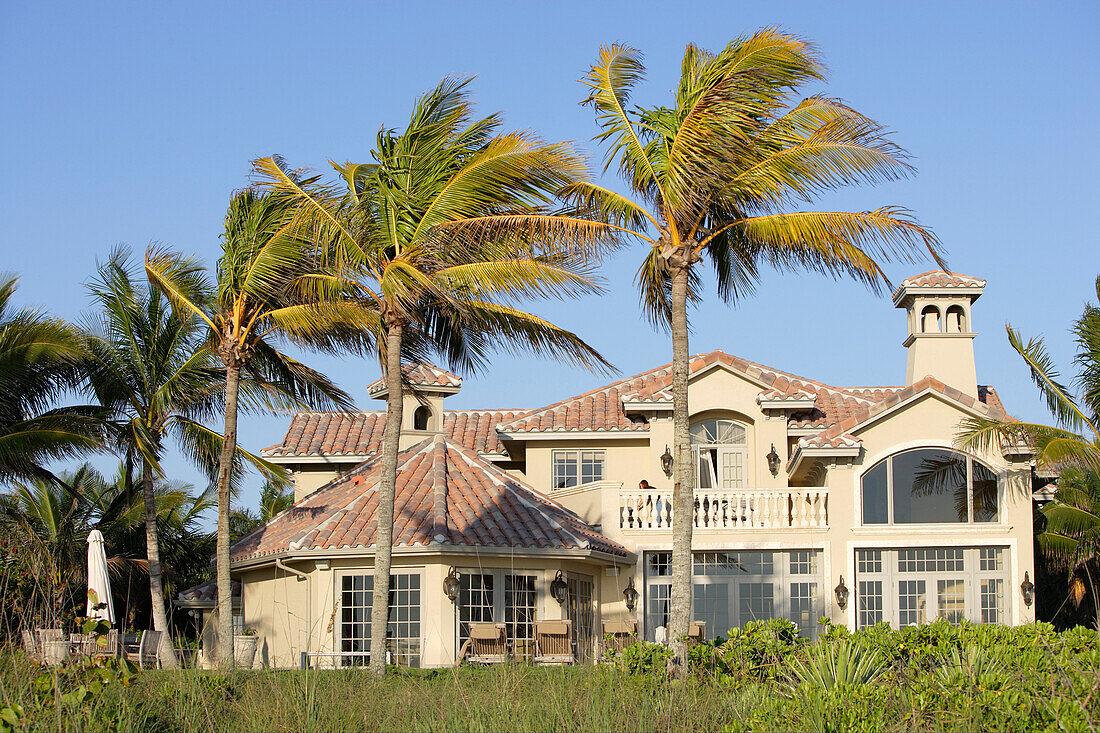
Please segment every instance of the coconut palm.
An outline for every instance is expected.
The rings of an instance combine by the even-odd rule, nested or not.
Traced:
[[[230,525],[230,533],[233,541],[251,532],[294,504],[294,490],[288,486],[283,486],[271,481],[264,481],[260,491],[260,499],[258,511],[254,512],[248,509],[239,508],[231,512]]]
[[[51,460],[78,456],[100,448],[102,423],[97,420],[99,411],[95,406],[54,407],[55,401],[80,383],[80,363],[84,355],[77,329],[39,310],[27,309],[16,310],[12,301],[17,285],[17,278],[0,274],[0,480],[40,478],[49,475],[44,466]]]
[[[577,336],[517,307],[520,300],[545,297],[570,297],[597,291],[588,269],[607,226],[555,206],[557,190],[584,179],[585,165],[577,153],[567,144],[547,144],[526,133],[502,132],[498,114],[475,120],[466,81],[447,79],[419,100],[404,132],[381,131],[373,153],[378,163],[334,165],[341,183],[332,185],[290,169],[277,157],[255,162],[260,182],[297,205],[301,228],[326,247],[339,279],[351,281],[375,316],[368,325],[387,387],[387,412],[380,463],[382,479],[376,539],[371,649],[384,649],[387,626],[396,467],[404,396],[402,364],[433,355],[442,357],[452,369],[470,372],[487,365],[487,356],[496,349],[552,355],[589,368],[607,368],[606,362]],[[385,671],[385,654],[374,654],[370,666],[377,675]]]
[[[100,404],[109,410],[108,418],[115,426],[114,437],[127,459],[140,465],[140,491],[143,497],[146,546],[153,626],[162,633],[161,663],[174,666],[158,539],[156,482],[164,476],[161,463],[168,440],[172,441],[212,478],[216,473],[221,447],[221,435],[202,424],[219,413],[225,381],[224,369],[208,346],[207,329],[192,312],[174,309],[164,295],[139,275],[126,248],[115,248],[87,286],[96,309],[85,318],[88,383]],[[262,386],[245,379],[244,389],[263,398]]]
[[[671,330],[675,457],[671,635],[674,642],[673,669],[683,661],[690,614],[693,483],[688,422],[688,305],[701,299],[701,277],[696,266],[706,258],[716,273],[718,295],[728,303],[750,294],[764,265],[783,270],[803,269],[853,278],[879,291],[887,282],[878,262],[895,258],[910,260],[926,251],[939,262],[937,240],[904,209],[889,206],[863,212],[820,212],[799,210],[823,192],[850,184],[894,180],[911,172],[905,152],[892,141],[882,126],[839,101],[818,95],[790,104],[800,85],[824,79],[822,67],[811,44],[770,28],[735,40],[716,54],[688,45],[672,106],[631,107],[631,93],[645,73],[640,52],[621,44],[606,46],[582,82],[591,90],[584,103],[593,107],[600,130],[597,139],[606,145],[605,171],[614,164],[629,186],[629,196],[584,181],[569,189],[575,200],[600,212],[624,240],[641,240],[647,251],[637,276],[644,313],[657,325]]]
[[[1089,303],[1072,328],[1077,346],[1075,358],[1077,373],[1071,384],[1064,384],[1042,337],[1033,337],[1027,341],[1010,325],[1005,325],[1009,343],[1025,362],[1039,391],[1055,421],[1055,425],[984,418],[967,420],[957,438],[962,446],[985,450],[997,443],[1022,443],[1036,447],[1036,462],[1043,467],[1076,466],[1087,471],[1100,472],[1100,306]],[[1100,276],[1094,286],[1100,300]]]
[[[351,407],[351,398],[325,377],[279,349],[281,343],[331,352],[359,347],[362,342],[361,309],[340,299],[340,293],[331,288],[312,246],[292,233],[291,209],[286,201],[248,188],[234,195],[227,211],[213,299],[204,297],[209,287],[203,268],[192,259],[156,246],[147,250],[146,269],[151,280],[180,308],[196,315],[209,328],[210,347],[224,367],[224,437],[218,458],[217,584],[218,588],[218,657],[224,665],[232,661],[231,587],[229,561],[230,482],[236,468],[237,418],[239,406],[284,410],[306,408]],[[255,464],[272,480],[285,482],[285,474],[277,467],[257,460]],[[242,388],[249,381],[266,386],[262,395]]]
[[[1079,603],[1088,585],[1096,599],[1091,574],[1100,549],[1100,523],[1097,519],[1100,508],[1100,344],[1100,306],[1089,302],[1072,328],[1076,342],[1075,364],[1077,373],[1070,384],[1064,384],[1041,336],[1025,340],[1011,325],[1005,325],[1009,343],[1022,358],[1055,421],[1055,425],[974,417],[963,424],[958,437],[960,446],[984,451],[1001,444],[1024,444],[1035,448],[1037,466],[1059,470],[1062,474],[1055,499],[1042,508],[1047,528],[1037,536],[1040,549],[1053,564],[1070,568],[1071,597]],[[1095,285],[1097,297],[1100,302],[1100,280],[1098,276]]]

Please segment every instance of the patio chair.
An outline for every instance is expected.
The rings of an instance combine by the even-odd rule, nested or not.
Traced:
[[[637,622],[632,620],[611,620],[602,622],[603,638],[602,636],[603,651],[619,653],[638,640],[637,631]]]
[[[120,656],[120,646],[119,631],[116,629],[110,629],[105,636],[106,644],[101,646],[93,641],[92,655],[96,657],[105,658],[112,658]]]
[[[21,633],[24,650],[28,658],[35,663],[42,664],[42,658],[41,647],[35,632],[28,630],[23,630]]]
[[[552,664],[574,664],[576,660],[571,633],[572,628],[570,620],[557,620],[553,621],[536,621],[534,626],[535,644],[535,654],[532,660],[535,664],[547,665]]]
[[[151,630],[142,631],[136,652],[127,650],[125,656],[128,661],[135,662],[143,669],[148,665],[160,668],[158,650],[162,632]]]
[[[690,623],[688,635],[688,644],[691,645],[701,643],[706,639],[705,633],[706,621],[695,620]]]
[[[470,623],[469,628],[469,639],[464,648],[465,660],[480,664],[499,664],[508,661],[509,653],[507,631],[506,625],[502,623]]]
[[[89,634],[73,633],[69,636],[71,654],[80,657],[89,657],[93,655],[96,647],[95,637]]]

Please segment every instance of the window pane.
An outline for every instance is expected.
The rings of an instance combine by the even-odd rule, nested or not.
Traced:
[[[694,620],[701,620],[706,622],[705,634],[710,638],[720,635],[726,636],[731,626],[729,616],[729,593],[730,585],[725,582],[721,583],[694,584]]]
[[[509,639],[513,639],[516,657],[520,659],[529,658],[533,652],[533,625],[535,618],[537,595],[535,575],[505,575],[505,622],[508,626]]]
[[[860,581],[858,585],[858,627],[862,629],[872,626],[882,621],[882,581]]]
[[[927,604],[925,580],[905,580],[899,582],[899,626],[904,626],[922,624],[926,622]]]
[[[648,573],[651,576],[671,576],[671,553],[667,552],[656,552],[647,554],[649,564]]]
[[[774,617],[773,610],[773,585],[770,581],[766,583],[740,583],[738,587],[740,617],[738,625],[742,626],[750,621],[770,619]]]
[[[857,550],[856,556],[857,560],[857,570],[861,573],[877,573],[882,572],[882,550]]]
[[[966,522],[968,515],[968,502],[966,460],[964,456],[949,451],[925,449],[905,452],[893,457],[893,493],[894,523],[935,523]]]
[[[813,638],[816,630],[818,614],[817,609],[817,583],[790,583],[790,618],[799,628],[799,635],[806,638]]]
[[[578,451],[554,451],[552,461],[552,486],[556,489],[572,487],[578,485]]]
[[[996,476],[988,468],[976,461],[972,461],[973,498],[974,516],[974,522],[998,522],[998,489]]]
[[[656,640],[655,634],[658,627],[662,627],[667,631],[671,593],[671,584],[659,583],[650,583],[647,590],[646,639],[651,642]]]
[[[469,637],[469,624],[473,622],[492,622],[497,620],[494,616],[494,577],[490,574],[462,573],[460,577],[459,610],[459,642],[461,646]]]
[[[980,587],[981,597],[981,623],[1005,623],[1003,590],[1004,584],[1001,579],[988,579],[981,581]]]
[[[393,662],[401,666],[420,667],[420,575],[416,573],[391,574],[390,605],[387,632],[387,644]],[[373,575],[358,575],[342,577],[341,598],[342,602],[340,651],[354,653],[340,658],[343,666],[367,664],[368,658],[364,652],[370,652],[370,626],[373,598]]]
[[[864,475],[862,483],[863,487],[863,524],[887,524],[887,461],[882,461]]]
[[[955,579],[937,581],[938,589],[939,617],[947,620],[952,623],[960,623],[965,617],[965,604],[964,581]]]
[[[581,484],[604,480],[604,451],[583,451],[581,454]]]

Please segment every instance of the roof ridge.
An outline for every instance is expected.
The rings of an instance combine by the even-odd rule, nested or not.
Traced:
[[[436,435],[433,441],[433,525],[431,542],[441,544],[447,542],[449,538],[447,526],[447,442],[443,435]]]

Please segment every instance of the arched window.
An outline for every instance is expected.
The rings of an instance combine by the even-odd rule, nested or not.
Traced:
[[[940,333],[940,314],[939,309],[935,306],[929,305],[924,308],[921,313],[921,332],[926,333]]]
[[[929,448],[902,452],[882,460],[865,473],[862,479],[862,508],[863,524],[895,524],[993,522],[998,521],[998,488],[996,475],[988,467],[966,455],[945,449]]]
[[[966,318],[964,310],[961,305],[951,305],[946,312],[946,333],[963,333],[967,332]]]
[[[724,488],[745,488],[747,479],[747,440],[745,427],[729,419],[710,419],[694,423],[690,429],[690,437],[697,466],[697,488],[703,489]]]
[[[431,411],[429,407],[422,405],[415,410],[413,418],[413,429],[419,431],[424,431],[428,430],[428,426],[431,415]]]

